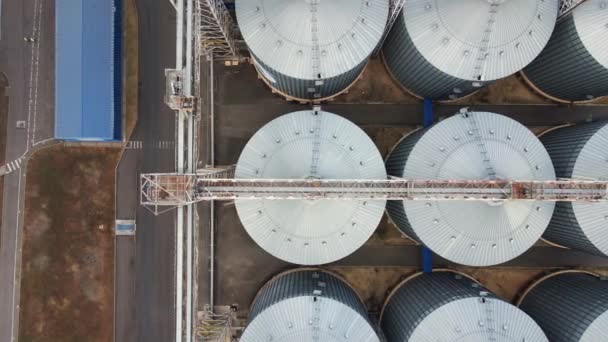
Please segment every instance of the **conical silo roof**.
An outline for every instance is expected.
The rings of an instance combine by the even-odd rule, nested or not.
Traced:
[[[322,111],[307,110],[287,114],[272,121],[259,130],[246,145],[237,163],[235,178],[300,179],[312,178],[327,179],[386,179],[386,173],[380,153],[370,138],[355,124],[337,115]],[[323,264],[343,258],[364,244],[375,230],[383,214],[385,206],[385,200],[362,201],[358,200],[235,200],[236,206],[240,219],[250,236],[265,250],[276,257],[289,262],[306,265]]]
[[[450,117],[427,129],[418,131],[401,140],[387,158],[387,167],[389,175],[412,179],[475,180],[555,180],[555,174],[551,160],[547,152],[536,136],[523,125],[505,116],[487,112],[466,112]],[[495,265],[512,259],[529,249],[541,236],[547,227],[555,206],[554,202],[532,201],[452,201],[431,200],[427,201],[389,201],[388,213],[394,223],[406,234],[427,246],[442,257],[457,263],[474,266]]]

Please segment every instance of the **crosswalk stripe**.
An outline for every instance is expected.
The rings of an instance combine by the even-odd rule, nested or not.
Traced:
[[[156,148],[161,149],[169,149],[174,148],[175,144],[175,141],[170,141],[160,140],[162,141],[158,141],[154,142],[153,146]],[[129,141],[125,143],[125,148],[128,149],[140,149],[144,148],[144,144],[143,141]]]

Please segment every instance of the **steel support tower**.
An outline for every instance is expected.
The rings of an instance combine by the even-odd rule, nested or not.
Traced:
[[[212,56],[216,59],[228,59],[237,57],[237,49],[235,37],[235,23],[222,0],[196,0],[196,15],[195,19],[198,27],[196,34],[197,43],[207,56]]]

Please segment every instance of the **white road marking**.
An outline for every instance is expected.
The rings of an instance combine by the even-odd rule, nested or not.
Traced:
[[[15,320],[15,305],[16,287],[17,278],[16,280],[17,270],[17,257],[19,250],[18,240],[19,234],[19,220],[21,212],[20,207],[21,183],[22,173],[20,169],[19,174],[17,207],[15,234],[15,238],[14,249],[15,250],[13,268],[12,304],[11,308],[12,312],[11,319],[11,341],[15,341],[15,334],[14,330]]]
[[[32,147],[35,143],[36,130],[37,114],[37,108],[39,77],[39,64],[40,50],[41,30],[42,12],[43,8],[42,1],[38,1],[38,29],[34,32],[35,46],[35,51],[36,57],[35,66],[34,99],[34,117],[32,135]]]
[[[26,152],[29,151],[30,143],[30,129],[31,125],[32,109],[36,110],[37,104],[37,96],[38,74],[39,69],[38,64],[39,59],[37,55],[39,55],[39,34],[41,18],[40,18],[42,5],[40,0],[35,0],[34,5],[34,19],[32,31],[32,36],[35,40],[31,48],[30,77],[29,83],[28,119],[28,126],[26,138]],[[35,132],[35,113],[34,116],[34,120],[33,131]],[[35,87],[35,92],[33,92]]]
[[[43,144],[50,141],[55,140],[55,138],[47,138],[49,139],[45,139],[41,141],[35,142],[33,146],[35,147],[36,146],[40,144]]]
[[[175,145],[175,141],[156,141],[153,145],[155,148],[160,149],[173,149]],[[126,149],[143,149],[144,146],[143,141],[126,141],[124,147]]]
[[[13,172],[21,168],[21,164],[23,156],[15,160],[9,162],[2,167],[8,171],[3,174],[8,174]]]

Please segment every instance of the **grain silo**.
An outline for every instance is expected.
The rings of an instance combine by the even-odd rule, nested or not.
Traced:
[[[591,180],[608,181],[608,123],[604,121],[561,128],[551,131],[541,136],[541,141],[545,146],[552,160],[558,178],[571,178],[581,180]],[[599,255],[608,255],[608,202],[557,202],[555,211],[544,236],[549,241],[563,246],[580,250]]]
[[[384,31],[388,15],[388,0],[335,0],[329,1],[311,0],[236,0],[236,12],[240,30],[249,49],[254,64],[263,80],[272,88],[289,98],[301,100],[321,100],[338,94],[355,81],[366,65],[369,57],[379,43]]]
[[[534,60],[544,47],[549,39],[554,28],[558,10],[558,0],[417,0],[408,0],[385,42],[383,53],[386,65],[395,79],[412,94],[435,100],[453,100],[470,94],[489,83],[516,73]]]
[[[244,342],[275,341],[285,342],[312,341],[324,342],[351,341],[371,342],[380,341],[376,332],[368,317],[366,308],[356,293],[346,282],[335,275],[319,270],[302,269],[285,272],[268,282],[258,293],[251,307],[247,326],[240,340]]]
[[[429,128],[416,131],[403,138],[390,153],[387,159],[387,168],[389,175],[409,179],[475,180],[555,180],[555,175],[549,155],[536,136],[520,123],[501,115],[487,112],[469,112],[463,109],[461,113],[444,120]],[[428,247],[440,256],[457,263],[474,266],[494,265],[513,259],[531,247],[541,236],[548,224],[555,206],[554,202],[530,201],[450,201],[431,200],[427,201],[388,201],[388,213],[391,220],[404,234]]]
[[[386,179],[386,172],[381,155],[371,139],[356,125],[337,115],[322,111],[308,110],[287,114],[272,121],[259,130],[246,145],[237,163],[235,178],[294,179]],[[386,204],[385,200],[272,200],[265,199],[255,200],[235,200],[238,215],[249,235],[265,250],[276,257],[292,263],[307,265],[325,264],[342,258],[353,252],[367,241],[381,220]]]
[[[604,0],[587,0],[574,9],[572,13],[559,21],[553,34],[545,49],[536,60],[524,69],[523,74],[530,84],[546,96],[558,101],[586,101],[608,95],[608,31],[608,2]]]
[[[525,291],[518,306],[535,320],[552,342],[591,342],[606,341],[608,334],[608,281],[594,274],[582,271],[561,271],[542,278]]]
[[[397,286],[389,296],[381,312],[380,324],[388,342],[423,341],[524,341],[548,341],[541,329],[527,314],[509,303],[502,300],[467,276],[449,271],[438,271],[431,273],[418,273],[406,279]]]

